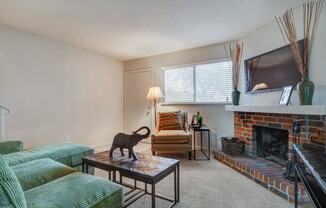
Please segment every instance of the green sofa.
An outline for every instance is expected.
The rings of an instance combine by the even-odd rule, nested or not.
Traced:
[[[117,208],[122,207],[123,202],[123,191],[121,186],[102,178],[79,172],[81,169],[81,158],[94,152],[92,149],[79,145],[67,143],[51,145],[24,151],[22,151],[23,146],[21,142],[17,141],[0,143],[0,156],[8,165],[7,172],[13,172],[17,180],[25,198],[27,207],[36,208]],[[0,193],[11,193],[1,190],[1,189],[7,187],[5,184],[6,177],[1,176],[1,166],[0,168]],[[2,204],[10,203],[10,196],[6,197],[0,196],[0,207],[7,207]],[[12,199],[9,208],[25,208],[25,206],[16,206]]]

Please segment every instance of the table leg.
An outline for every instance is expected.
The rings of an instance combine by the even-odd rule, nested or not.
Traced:
[[[108,176],[109,180],[113,179],[111,177],[111,171],[108,171]]]
[[[210,161],[210,131],[208,131],[208,158]]]
[[[294,192],[295,199],[294,202],[294,207],[297,208],[298,208],[298,178],[297,167],[296,169],[297,165],[297,158],[295,154],[294,155],[294,165],[295,177]]]
[[[145,193],[148,193],[147,187],[147,183],[145,183]]]
[[[86,169],[85,173],[88,174],[88,168],[89,170],[88,165],[86,162]]]
[[[177,167],[175,167],[174,172],[174,200],[176,203],[177,199]]]
[[[177,202],[181,201],[180,200],[180,168],[178,163],[177,165]]]
[[[201,143],[201,151],[203,151],[203,133],[204,132],[200,131]]]
[[[116,172],[117,171],[113,170],[113,182],[116,182]]]
[[[196,137],[195,132],[194,130],[193,132],[193,141],[194,145],[193,143],[194,155],[194,160],[196,160],[196,140],[195,135]]]
[[[152,206],[150,207],[155,208],[155,183],[153,183],[152,186],[152,200],[151,198],[152,202]]]

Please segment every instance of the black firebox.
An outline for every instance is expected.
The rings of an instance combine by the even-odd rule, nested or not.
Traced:
[[[255,126],[254,129],[254,134],[256,138],[256,145],[257,156],[265,158],[265,159],[273,161],[285,166],[287,164],[288,158],[288,141],[289,133],[287,130],[265,127],[259,126]]]

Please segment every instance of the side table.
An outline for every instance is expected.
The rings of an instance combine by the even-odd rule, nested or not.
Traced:
[[[191,126],[190,127],[193,132],[193,140],[194,140],[193,144],[194,156],[194,160],[210,160],[210,151],[211,153],[210,144],[210,129],[208,127],[204,126],[199,127]],[[207,140],[208,148],[208,153],[207,155],[203,149],[203,132],[207,132],[207,136],[208,142]],[[200,150],[196,150],[196,132],[199,132],[200,134]],[[196,152],[198,151],[202,152],[202,154],[206,157],[203,159],[197,159],[196,156]]]

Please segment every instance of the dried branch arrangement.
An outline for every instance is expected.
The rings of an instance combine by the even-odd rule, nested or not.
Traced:
[[[238,43],[234,44],[229,44],[228,49],[225,45],[224,47],[226,54],[229,60],[231,60],[232,64],[232,76],[233,86],[236,91],[238,89],[240,72],[241,63],[243,50],[243,42],[241,45]]]
[[[302,79],[308,78],[308,68],[310,59],[310,55],[313,43],[314,38],[317,28],[322,8],[323,4],[323,0],[313,1],[307,2],[302,5],[303,13],[303,55],[297,39],[297,34],[296,30],[295,21],[292,8],[287,10],[281,17],[275,17],[277,23],[281,31],[284,40],[286,44],[289,42],[292,52],[293,56],[298,67],[298,69],[301,75]]]

